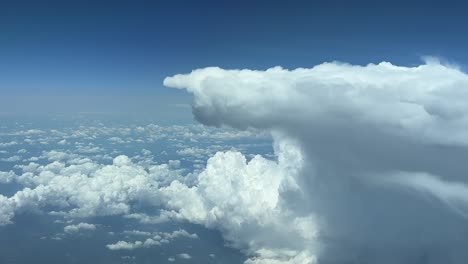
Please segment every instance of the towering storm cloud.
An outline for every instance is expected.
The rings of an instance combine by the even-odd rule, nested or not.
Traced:
[[[163,83],[169,87],[185,89],[193,95],[193,112],[197,120],[206,125],[229,126],[240,129],[253,128],[269,131],[273,134],[277,161],[271,161],[258,156],[249,162],[239,153],[218,153],[208,163],[206,170],[198,176],[198,184],[189,187],[176,181],[162,190],[173,213],[181,218],[221,230],[228,241],[253,257],[247,263],[342,263],[346,260],[355,263],[464,263],[467,257],[468,227],[468,75],[456,68],[431,60],[422,65],[414,67],[400,67],[387,62],[358,66],[341,63],[326,63],[307,69],[287,70],[277,67],[264,71],[244,70],[228,70],[212,67],[166,78]],[[182,203],[178,193],[193,197]]]

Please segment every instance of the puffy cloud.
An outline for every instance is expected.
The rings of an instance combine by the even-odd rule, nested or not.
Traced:
[[[177,151],[177,154],[183,156],[191,156],[202,157],[207,155],[211,153],[210,152],[209,150],[195,147],[189,147]]]
[[[178,238],[185,238],[194,239],[198,239],[198,235],[194,233],[192,233],[192,234],[183,229],[179,229],[174,231],[172,233],[168,233],[164,232],[158,234],[164,238],[164,239],[171,240]]]
[[[313,215],[308,214],[300,215],[292,215],[288,206],[282,200],[280,195],[289,191],[297,190],[297,186],[293,178],[301,164],[300,153],[291,148],[294,142],[283,141],[277,148],[278,159],[281,163],[256,156],[249,161],[239,152],[220,152],[208,160],[206,169],[198,175],[198,181],[196,186],[189,187],[177,181],[172,182],[170,186],[161,188],[160,191],[165,199],[167,207],[175,211],[173,218],[183,219],[209,227],[221,230],[226,238],[232,246],[246,250],[249,255],[259,255],[266,245],[277,248],[292,246],[298,247],[302,245],[311,243],[317,234],[316,224]],[[316,260],[306,252],[293,251],[298,255],[307,254],[311,263]],[[283,259],[293,259],[298,256],[286,255]],[[257,257],[255,261],[260,261]]]
[[[111,250],[132,250],[140,248],[148,248],[156,246],[160,246],[160,245],[169,243],[174,240],[180,238],[194,239],[198,239],[198,235],[194,233],[192,234],[188,233],[186,230],[181,229],[171,232],[173,233],[161,232],[157,232],[151,237],[143,241],[137,241],[131,242],[123,241],[119,241],[113,244],[106,245],[107,248]],[[141,232],[136,233],[134,231],[133,234],[146,235]]]
[[[7,158],[4,158],[0,159],[0,161],[7,162],[16,162],[21,160],[21,157],[17,155],[13,156]]]
[[[187,253],[181,253],[177,255],[178,258],[183,259],[191,259],[192,257]]]
[[[38,129],[28,129],[30,130],[25,130],[19,131],[13,134],[14,135],[19,135],[28,136],[33,135],[44,134],[45,132],[45,131]]]
[[[18,142],[14,141],[10,141],[12,142],[0,142],[0,148],[13,146],[18,144]]]
[[[50,161],[60,161],[67,160],[78,157],[79,156],[75,154],[71,154],[66,152],[54,150],[52,150],[43,153],[40,158],[48,159]]]
[[[9,183],[13,181],[16,177],[16,174],[12,171],[4,172],[0,171],[0,184],[5,183]]]
[[[0,226],[13,223],[12,222],[11,219],[13,218],[15,209],[12,202],[6,197],[2,195],[0,195]]]
[[[152,234],[149,232],[142,231],[136,230],[127,230],[122,233],[126,235],[143,236],[149,236]]]
[[[310,69],[298,69],[290,71],[277,67],[262,71],[240,70],[225,70],[215,67],[196,70],[186,75],[176,75],[165,79],[164,84],[169,87],[184,88],[195,95],[193,108],[195,116],[204,123],[216,125],[224,124],[241,127],[268,128],[286,129],[277,121],[304,126],[304,120],[309,121],[307,128],[317,133],[323,128],[336,129],[359,125],[363,128],[379,130],[389,134],[410,137],[414,139],[440,143],[468,143],[468,136],[461,132],[466,128],[467,119],[465,99],[468,95],[468,91],[459,88],[467,85],[468,77],[460,70],[437,64],[427,64],[412,68],[395,66],[386,62],[376,65],[358,66],[336,63],[325,63]],[[445,137],[452,130],[451,137]]]
[[[216,154],[208,163],[206,170],[200,173],[197,186],[189,187],[175,182],[162,190],[168,198],[168,205],[182,218],[221,230],[226,239],[252,256],[246,263],[341,263],[345,261],[384,263],[416,263],[424,261],[462,263],[467,258],[464,247],[468,242],[466,230],[466,192],[468,163],[464,160],[468,153],[468,76],[458,69],[431,61],[415,67],[395,66],[388,62],[358,66],[335,62],[321,64],[309,69],[287,70],[277,67],[264,71],[244,70],[226,70],[215,67],[195,70],[188,74],[175,75],[164,80],[166,86],[184,89],[193,94],[193,112],[197,120],[206,125],[265,130],[273,134],[277,161],[268,161],[258,156],[248,163],[235,153]],[[420,194],[428,194],[460,214],[455,214],[431,200],[413,195],[408,189]],[[176,197],[179,191],[186,192],[190,198]]]
[[[10,223],[14,213],[29,210],[41,210],[46,209],[53,214],[70,218],[128,214],[132,213],[132,203],[138,202],[142,205],[157,206],[159,202],[158,189],[163,181],[168,181],[181,178],[177,171],[173,171],[166,165],[153,165],[146,167],[134,163],[126,156],[117,156],[111,165],[100,164],[73,154],[68,154],[54,151],[43,154],[55,161],[45,165],[31,164],[17,167],[23,169],[23,174],[16,176],[6,172],[2,173],[2,180],[11,181],[13,176],[17,182],[28,186],[7,199],[3,198],[0,204],[1,210],[9,213],[3,215],[0,225]]]
[[[304,251],[299,253],[292,251],[286,251],[282,250],[278,251],[264,250],[260,250],[256,253],[259,256],[248,259],[244,264],[309,264],[316,263],[316,257],[310,256],[308,252]]]
[[[93,231],[97,228],[96,227],[94,224],[84,223],[78,223],[80,224],[72,225],[68,225],[64,227],[64,232],[69,234],[78,233],[81,231]]]
[[[125,215],[124,217],[130,219],[135,219],[144,224],[160,224],[166,222],[167,222],[173,217],[174,213],[162,210],[159,215],[155,216],[146,214],[147,213],[133,213]]]
[[[16,152],[19,154],[24,154],[29,152],[25,149],[21,149]]]
[[[139,248],[147,248],[160,245],[162,244],[158,241],[149,238],[144,241],[137,241],[133,242],[119,241],[118,242],[114,244],[110,244],[106,245],[107,248],[111,250],[133,250]]]

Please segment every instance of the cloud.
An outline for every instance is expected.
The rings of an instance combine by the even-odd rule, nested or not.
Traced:
[[[158,246],[169,243],[174,240],[179,238],[194,239],[198,239],[198,235],[194,233],[192,234],[188,233],[187,231],[182,229],[178,229],[171,233],[163,232],[158,232],[154,234],[150,237],[143,241],[137,241],[131,242],[123,241],[119,241],[113,244],[106,245],[107,248],[114,251],[117,250],[132,250],[140,248],[148,248]],[[147,235],[140,232],[136,233],[132,232],[133,234],[142,235]]]
[[[468,148],[468,76],[456,68],[433,61],[414,67],[395,66],[387,62],[359,66],[335,62],[321,64],[309,69],[285,70],[278,66],[265,71],[245,70],[226,70],[215,67],[195,70],[188,74],[180,74],[164,79],[164,85],[187,90],[194,96],[192,110],[196,119],[205,125],[264,130],[273,134],[277,161],[268,161],[259,156],[247,163],[240,154],[231,153],[217,154],[208,161],[207,168],[199,176],[197,186],[189,187],[175,182],[161,190],[168,198],[168,205],[181,218],[221,230],[225,238],[234,246],[245,250],[252,257],[245,263],[340,263],[347,261],[381,263],[424,263],[421,261],[464,263],[466,256],[464,246],[468,241],[465,231],[467,224],[463,214],[451,213],[468,208],[465,194]],[[433,199],[422,199],[407,192],[408,187],[418,193],[428,193],[454,211],[436,205]],[[387,179],[396,171],[404,173],[392,180]],[[187,197],[177,197],[182,191]]]
[[[114,244],[110,244],[106,245],[107,248],[114,251],[117,250],[133,250],[139,248],[147,248],[161,245],[161,243],[150,238],[149,238],[144,241],[137,241],[133,242],[119,241],[118,242]]]
[[[0,161],[7,162],[16,162],[21,160],[21,156],[15,155],[16,156],[12,156],[8,158],[4,158],[0,159]]]
[[[163,232],[158,234],[164,238],[164,239],[171,240],[178,238],[185,238],[194,239],[198,239],[198,235],[194,233],[192,234],[183,229],[180,229],[176,230],[171,233],[167,233]]]
[[[13,203],[6,197],[0,194],[0,226],[13,223],[12,222],[11,219],[13,218],[15,209]]]
[[[2,180],[9,181],[14,180],[19,183],[28,186],[7,199],[0,200],[0,209],[10,213],[3,215],[1,224],[10,223],[16,212],[42,210],[46,209],[51,214],[68,218],[83,218],[87,217],[117,215],[139,213],[132,211],[132,203],[137,201],[142,205],[153,207],[159,205],[158,190],[163,181],[170,181],[174,179],[183,179],[177,170],[173,171],[166,165],[152,165],[145,167],[134,163],[126,156],[117,156],[111,165],[100,164],[75,154],[70,154],[54,151],[42,154],[53,162],[45,165],[40,165],[33,163],[23,166],[17,166],[23,170],[23,174],[17,176],[7,172],[2,173]]]
[[[316,261],[315,257],[308,255],[306,251],[299,253],[292,251],[280,251],[260,250],[257,254],[257,256],[249,259],[244,264],[306,264],[315,263]]]
[[[221,230],[226,238],[232,246],[246,250],[249,255],[256,255],[263,250],[265,245],[270,245],[278,248],[294,245],[298,246],[311,243],[317,234],[316,224],[312,215],[291,215],[288,205],[283,203],[280,198],[281,193],[289,191],[297,191],[297,186],[290,176],[295,174],[301,163],[300,153],[290,149],[290,145],[295,143],[286,141],[277,147],[280,163],[256,156],[249,161],[239,152],[220,152],[208,160],[206,169],[198,175],[198,182],[196,186],[189,187],[177,181],[173,181],[169,186],[159,189],[168,208],[174,210],[174,219],[183,219],[212,228]],[[312,264],[313,257],[309,255],[308,251],[300,252],[296,250],[295,255],[307,254]],[[293,258],[297,256],[286,256]]]
[[[16,175],[13,171],[4,172],[0,171],[0,184],[10,183],[11,182],[15,179]]]
[[[78,223],[80,224],[72,225],[68,225],[64,227],[64,232],[69,234],[78,233],[81,231],[93,231],[97,228],[96,227],[94,224],[82,223]]]
[[[187,253],[181,253],[176,256],[181,259],[185,259],[187,260],[193,258]]]
[[[126,235],[141,236],[149,236],[152,234],[149,232],[142,231],[136,230],[127,230],[122,233]]]
[[[14,141],[10,141],[12,142],[0,142],[0,148],[3,148],[13,146],[18,144],[18,142]]]
[[[466,119],[464,99],[468,92],[457,88],[468,84],[467,76],[458,70],[438,64],[427,64],[412,68],[395,66],[386,62],[376,65],[358,66],[336,63],[325,63],[310,69],[298,69],[290,71],[277,67],[262,71],[240,70],[225,70],[215,67],[196,70],[186,75],[176,75],[165,79],[164,84],[170,87],[185,88],[194,95],[194,115],[203,123],[217,125],[225,124],[237,127],[271,128],[285,129],[278,124],[278,120],[287,123],[301,125],[304,119],[314,122],[307,128],[315,130],[326,127],[338,129],[347,125],[359,125],[369,129],[378,129],[382,125],[387,133],[433,142],[467,144],[468,138],[459,128],[466,128]],[[457,128],[450,138],[444,137],[450,128]]]

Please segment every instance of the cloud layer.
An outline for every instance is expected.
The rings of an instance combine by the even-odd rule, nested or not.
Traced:
[[[248,263],[341,263],[345,261],[384,263],[435,263],[440,262],[463,263],[467,256],[463,248],[468,242],[467,201],[466,197],[468,164],[465,159],[468,155],[468,76],[455,67],[443,65],[433,60],[417,67],[400,67],[387,62],[358,66],[341,63],[325,63],[309,69],[287,70],[277,67],[264,71],[242,70],[226,70],[214,67],[195,70],[188,74],[175,75],[164,80],[165,86],[184,89],[193,94],[193,112],[197,120],[206,125],[228,126],[240,129],[252,128],[270,131],[274,136],[276,148],[277,162],[255,159],[246,164],[238,155],[218,154],[212,159],[220,159],[219,163],[213,161],[199,177],[200,184],[195,187],[186,188],[174,182],[168,189],[182,190],[194,196],[199,202],[196,212],[192,214],[186,204],[169,204],[187,219],[220,229],[229,241],[255,256]],[[224,191],[212,194],[214,187]]]

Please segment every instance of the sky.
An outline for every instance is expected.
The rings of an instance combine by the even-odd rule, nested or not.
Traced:
[[[335,264],[350,263],[409,264],[467,264],[468,224],[468,168],[465,158],[468,154],[468,102],[467,5],[461,2],[423,1],[232,1],[1,1],[0,6],[0,263],[104,263]]]
[[[463,48],[468,44],[465,32],[466,16],[466,6],[460,3],[422,1],[418,2],[378,1],[361,2],[335,1],[294,1],[287,4],[277,1],[115,1],[111,3],[104,1],[2,1],[0,11],[0,50],[2,78],[0,84],[1,93],[6,96],[122,96],[184,97],[183,93],[162,88],[162,81],[165,76],[207,66],[219,66],[225,68],[265,69],[279,65],[286,68],[309,67],[323,62],[336,60],[357,64],[366,64],[371,62],[390,61],[399,65],[414,65],[420,63],[420,56],[439,56],[464,66],[468,58]]]

